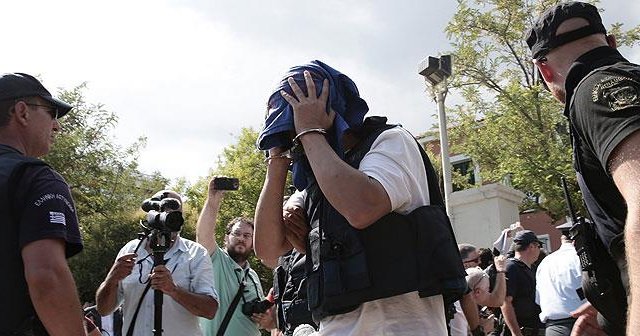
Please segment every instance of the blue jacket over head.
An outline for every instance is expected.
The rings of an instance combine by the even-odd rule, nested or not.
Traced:
[[[329,94],[327,106],[327,114],[331,107],[336,113],[333,126],[327,133],[327,140],[336,153],[343,159],[344,151],[342,144],[342,137],[347,130],[361,126],[368,109],[367,103],[361,98],[354,82],[347,76],[318,60],[314,60],[310,63],[290,68],[268,100],[268,113],[265,121],[265,125],[259,136],[257,145],[260,150],[267,150],[275,147],[292,148],[292,135],[295,131],[293,111],[291,106],[280,94],[280,89],[294,95],[286,79],[292,77],[304,92],[306,88],[303,72],[306,70],[310,72],[316,86],[317,94],[321,93],[323,80],[328,78],[329,84]],[[313,174],[306,158],[295,159],[292,168],[294,184],[298,190],[303,190],[308,185],[309,179]]]

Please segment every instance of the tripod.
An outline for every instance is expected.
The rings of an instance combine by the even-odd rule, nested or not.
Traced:
[[[171,238],[171,232],[156,230],[155,234],[152,234],[150,240],[150,244],[154,261],[154,267],[165,264],[164,256],[170,246]],[[161,336],[163,331],[162,326],[163,293],[164,292],[156,289],[154,292],[154,323],[153,336]]]

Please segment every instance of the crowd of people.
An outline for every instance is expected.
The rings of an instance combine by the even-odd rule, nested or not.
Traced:
[[[260,335],[262,329],[274,335],[619,335],[636,334],[640,323],[640,261],[637,255],[640,233],[640,157],[638,148],[640,121],[640,67],[627,62],[615,49],[615,38],[607,34],[595,6],[573,1],[554,6],[543,13],[526,38],[537,72],[554,97],[564,104],[571,130],[578,181],[592,220],[560,226],[563,245],[556,251],[541,258],[542,241],[530,230],[505,230],[512,243],[509,252],[495,246],[482,249],[456,241],[439,189],[438,177],[422,146],[402,126],[389,124],[384,117],[365,117],[369,108],[352,79],[319,60],[290,68],[267,101],[267,116],[256,146],[267,153],[267,172],[253,218],[237,217],[226,224],[223,241],[215,241],[218,214],[225,191],[212,177],[205,203],[196,225],[196,242],[181,237],[183,195],[163,189],[144,202],[150,231],[123,246],[96,294],[96,304],[83,316],[75,284],[66,259],[82,251],[80,231],[71,193],[63,177],[37,157],[47,154],[60,125],[58,121],[73,108],[55,97],[34,77],[20,72],[0,76],[0,198],[5,274],[0,307],[0,335],[100,335],[104,316],[116,335]],[[248,260],[253,250],[261,262],[274,270],[274,286],[266,295],[259,278]],[[284,196],[289,170],[297,192]]]

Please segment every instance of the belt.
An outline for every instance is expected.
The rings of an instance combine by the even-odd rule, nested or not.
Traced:
[[[563,325],[575,323],[576,319],[572,317],[567,317],[569,318],[557,319],[547,319],[545,323],[546,326]]]

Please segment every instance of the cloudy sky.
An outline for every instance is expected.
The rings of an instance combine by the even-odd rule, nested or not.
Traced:
[[[183,176],[193,181],[213,168],[223,147],[234,143],[241,127],[260,128],[264,115],[265,101],[277,81],[288,67],[315,59],[321,60],[349,75],[358,85],[362,95],[369,103],[371,114],[387,115],[392,122],[401,123],[414,134],[421,133],[435,123],[436,104],[426,96],[424,82],[417,73],[417,62],[429,55],[437,55],[450,49],[443,30],[455,11],[456,0],[365,1],[237,0],[116,0],[102,1],[40,0],[2,1],[0,6],[3,46],[0,58],[0,72],[25,72],[40,76],[48,88],[71,88],[83,82],[88,82],[87,101],[102,104],[119,116],[119,124],[114,134],[114,141],[123,145],[131,144],[138,136],[146,136],[149,141],[139,160],[142,170],[148,173],[157,170],[171,179]],[[615,21],[631,26],[640,24],[640,1],[622,0],[603,0],[599,6],[606,9],[603,17],[607,25]],[[640,62],[640,48],[622,51],[635,62]]]

